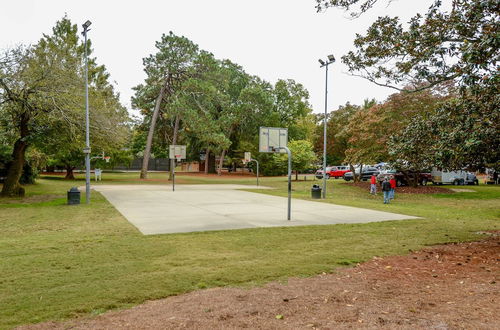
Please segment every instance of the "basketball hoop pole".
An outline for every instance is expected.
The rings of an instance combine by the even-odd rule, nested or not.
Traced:
[[[290,149],[286,147],[279,147],[279,149],[285,149],[288,155],[288,201],[287,220],[290,221],[291,219],[291,181],[292,155]]]
[[[175,171],[176,159],[174,158],[171,163],[172,165],[172,190],[174,193],[175,189]]]
[[[250,161],[255,161],[256,163],[256,176],[257,186],[259,186],[259,162],[255,159],[250,159]]]

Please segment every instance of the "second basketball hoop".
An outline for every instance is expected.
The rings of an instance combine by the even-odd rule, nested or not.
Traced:
[[[179,160],[186,159],[186,146],[184,145],[170,145],[169,148],[169,158]]]
[[[181,161],[182,159],[186,159],[186,146],[184,145],[170,145],[169,148],[169,157],[172,161],[173,160]],[[175,191],[175,162],[171,162],[172,167],[171,169],[172,173],[172,191]]]

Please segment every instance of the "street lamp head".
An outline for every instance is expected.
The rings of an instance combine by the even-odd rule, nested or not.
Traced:
[[[86,30],[90,27],[91,23],[91,22],[92,21],[88,20],[82,25],[84,29],[85,30]]]
[[[334,63],[335,61],[335,57],[332,55],[328,55],[329,64],[330,63]]]
[[[323,67],[325,64],[325,62],[321,59],[318,60]]]

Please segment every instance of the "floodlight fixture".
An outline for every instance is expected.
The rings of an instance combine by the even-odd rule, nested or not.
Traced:
[[[333,55],[329,55],[327,56],[328,58],[329,63],[334,63],[335,61],[335,57]]]
[[[82,25],[84,29],[84,30],[88,30],[88,29],[92,23],[90,22],[92,21],[88,20]]]
[[[323,67],[325,64],[325,62],[321,59],[318,60]]]

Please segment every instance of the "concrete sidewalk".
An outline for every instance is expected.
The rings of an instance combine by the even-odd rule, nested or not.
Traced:
[[[92,187],[101,193],[135,226],[144,234],[158,234],[247,228],[355,223],[363,223],[390,220],[417,219],[417,217],[352,207],[296,199],[292,199],[292,208],[291,221],[287,221],[287,198],[243,191],[237,189],[267,189],[263,187],[241,185],[223,185],[176,185],[176,191],[172,193],[171,186],[157,185],[100,185]]]

